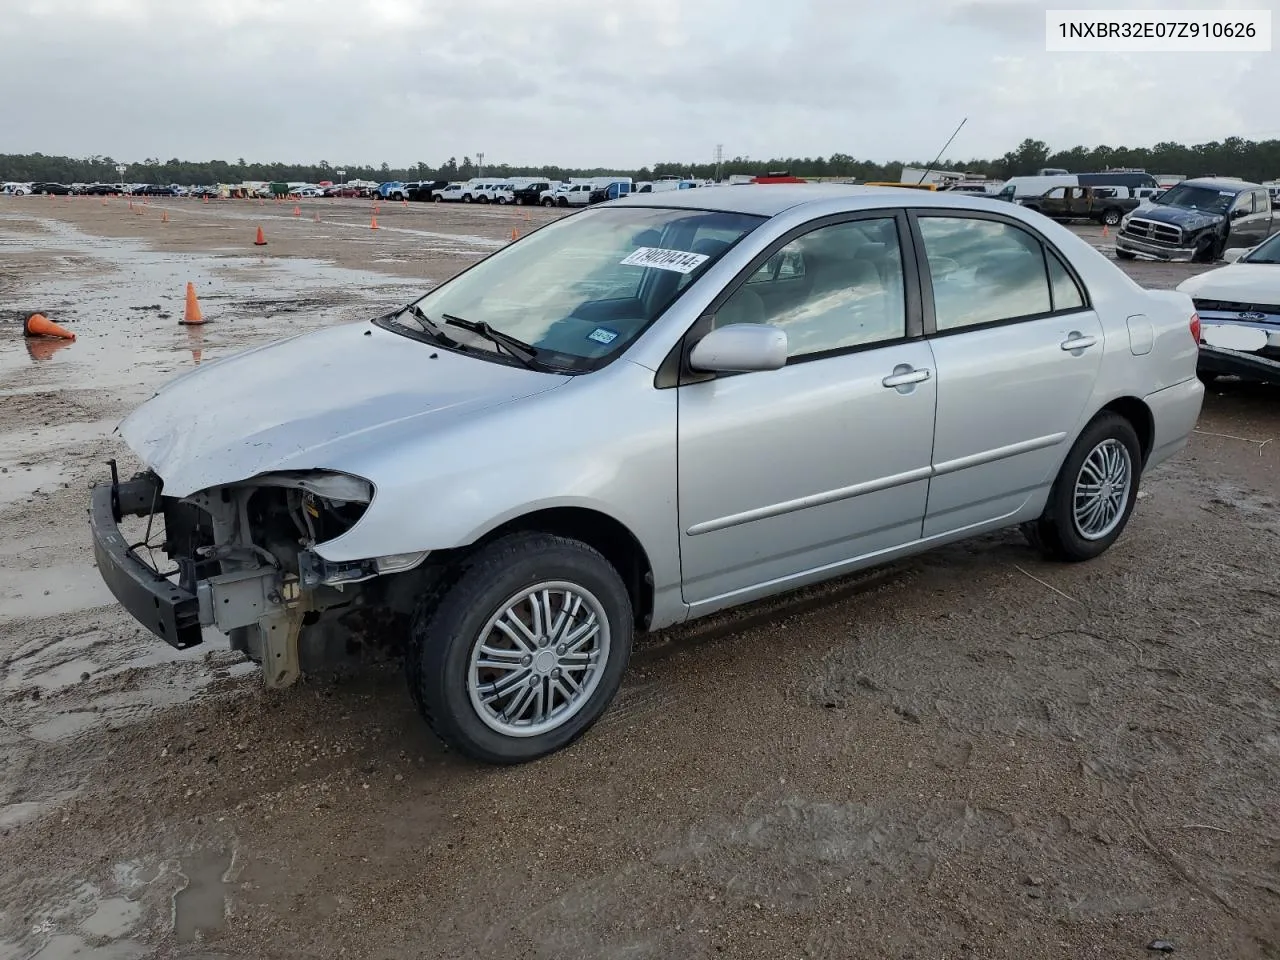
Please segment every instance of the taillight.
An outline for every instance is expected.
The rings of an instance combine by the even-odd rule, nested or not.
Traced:
[[[1193,337],[1194,342],[1198,345],[1201,341],[1201,322],[1198,313],[1193,313],[1190,320],[1190,331]]]

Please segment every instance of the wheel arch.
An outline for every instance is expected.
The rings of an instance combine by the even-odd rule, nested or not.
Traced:
[[[599,551],[621,576],[631,598],[637,629],[647,629],[654,611],[654,578],[652,562],[647,551],[639,539],[623,522],[602,511],[585,506],[563,505],[542,507],[507,519],[483,531],[469,545],[451,550],[450,554],[468,552],[509,534],[520,532],[539,532],[557,535],[580,541]]]
[[[1144,466],[1152,451],[1155,433],[1154,417],[1148,405],[1141,399],[1131,396],[1122,396],[1109,401],[1097,413],[1110,412],[1118,414],[1130,422],[1138,437]]]

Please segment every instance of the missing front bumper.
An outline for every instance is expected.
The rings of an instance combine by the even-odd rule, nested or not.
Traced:
[[[123,516],[146,516],[158,509],[160,498],[159,481],[153,476],[144,474],[124,483],[101,484],[92,488],[89,514],[95,557],[99,572],[111,593],[130,614],[158,637],[178,649],[185,649],[202,643],[201,620],[197,595],[165,577],[138,557],[118,527]]]

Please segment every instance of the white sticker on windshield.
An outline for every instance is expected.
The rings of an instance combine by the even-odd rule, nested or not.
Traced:
[[[1220,196],[1226,196],[1230,197],[1235,195],[1235,191],[1225,190],[1220,191]]]
[[[640,247],[621,261],[621,265],[648,267],[674,271],[683,274],[689,274],[710,258],[706,255],[663,248]]]

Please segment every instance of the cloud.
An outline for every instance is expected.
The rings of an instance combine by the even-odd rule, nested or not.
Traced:
[[[13,0],[0,20],[0,50],[9,76],[32,79],[4,105],[6,150],[140,158],[235,159],[411,164],[484,153],[491,162],[630,167],[670,159],[709,160],[720,143],[728,156],[815,156],[841,152],[868,159],[930,159],[964,116],[970,119],[948,153],[958,157],[999,156],[1029,136],[1059,147],[1098,143],[1141,145],[1163,140],[1198,141],[1267,129],[1280,68],[1270,55],[1048,55],[1043,48],[1043,3],[1014,0],[796,0],[780,6],[775,0],[627,0],[473,0],[458,6],[399,0]]]

